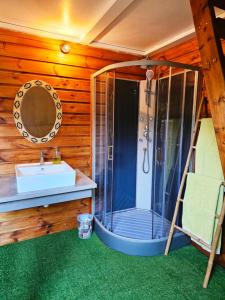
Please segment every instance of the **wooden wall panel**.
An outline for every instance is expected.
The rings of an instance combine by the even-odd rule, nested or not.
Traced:
[[[184,42],[171,48],[150,56],[150,59],[162,60],[166,60],[178,62],[186,64],[197,65],[201,65],[201,61],[200,54],[198,48],[198,44],[196,38],[191,38],[193,39]],[[225,41],[222,42],[224,53],[225,51]]]
[[[0,220],[0,246],[6,244],[20,241],[36,237],[65,230],[73,229],[77,225],[77,221],[76,216],[81,213],[90,212],[91,204],[91,199],[84,199],[80,201],[75,201],[67,202],[63,204],[58,204],[52,205],[47,208],[41,207],[28,209],[7,213],[1,213]]]
[[[194,38],[181,44],[151,56],[151,59],[160,59],[174,61],[187,64],[200,65],[201,67],[201,61],[200,54],[198,48],[198,43],[196,39],[197,38]],[[219,263],[225,267],[225,221],[223,225],[222,244],[222,251],[221,255],[218,255],[216,259]],[[204,106],[202,114],[204,118],[206,115],[206,111],[210,114],[210,107],[206,108]],[[225,52],[225,42],[223,39],[222,43],[224,54]],[[203,253],[208,254],[204,250],[197,245],[195,245],[199,250],[200,248]],[[204,90],[203,93],[207,93]]]
[[[59,146],[62,154],[62,159],[66,161],[74,168],[78,168],[89,176],[91,175],[91,127],[90,104],[90,77],[92,73],[107,65],[121,61],[140,59],[140,57],[104,50],[77,44],[71,44],[72,48],[70,54],[64,54],[59,51],[62,41],[58,40],[42,38],[8,30],[0,29],[0,181],[2,176],[14,174],[15,164],[39,161],[40,150],[45,150],[47,160],[51,160],[53,155],[53,147]],[[15,126],[12,114],[13,101],[16,93],[22,84],[33,79],[41,79],[52,85],[57,92],[62,102],[63,115],[62,126],[55,138],[46,144],[35,145],[21,137]],[[90,199],[75,201],[50,206],[46,208],[36,208],[7,213],[0,213],[0,245],[27,239],[51,233],[74,228],[76,224],[76,214],[83,212],[89,212],[91,208]],[[123,70],[124,74],[118,76],[134,79],[142,78],[144,71],[139,68],[133,68],[128,70]]]

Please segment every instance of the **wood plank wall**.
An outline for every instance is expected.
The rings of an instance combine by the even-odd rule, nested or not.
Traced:
[[[53,153],[53,147],[59,146],[62,154],[62,159],[66,161],[72,166],[79,169],[89,176],[91,175],[91,142],[90,95],[90,75],[105,66],[117,62],[136,59],[140,57],[103,50],[77,44],[71,44],[72,48],[70,54],[63,54],[58,50],[62,41],[43,38],[12,31],[0,29],[0,177],[14,174],[14,164],[39,161],[39,154],[41,149],[46,151],[47,160],[51,160]],[[40,79],[46,81],[55,88],[62,102],[63,116],[62,126],[56,138],[46,144],[35,145],[21,137],[15,126],[12,113],[13,101],[16,93],[21,85],[32,79]],[[7,213],[0,213],[0,245],[2,245],[72,228],[76,227],[76,215],[81,212],[89,212],[91,207],[90,198],[80,201],[74,201],[50,206],[46,208],[36,208]],[[128,78],[138,78],[137,70],[133,70],[124,76]]]
[[[158,54],[152,55],[149,57],[152,59],[156,59],[167,60],[193,65],[201,65],[201,61],[200,54],[198,48],[198,43],[196,39],[197,38],[193,38],[180,44],[163,51],[156,53]],[[224,40],[222,44],[224,52],[225,52],[225,42]]]
[[[181,44],[161,52],[151,56],[151,59],[158,59],[174,61],[186,64],[198,65],[202,66],[201,61],[200,54],[198,48],[198,43],[196,39],[197,38],[194,38],[190,40],[182,43]],[[223,227],[222,248],[222,254],[217,256],[217,262],[221,264],[221,265],[225,267],[225,223],[224,221]],[[202,115],[203,117],[208,116],[210,116],[210,108],[208,104],[208,107],[203,107]],[[194,245],[204,253],[208,255],[202,248],[197,245]],[[224,54],[225,52],[225,42],[223,39],[222,43]],[[202,92],[206,94],[206,90]]]

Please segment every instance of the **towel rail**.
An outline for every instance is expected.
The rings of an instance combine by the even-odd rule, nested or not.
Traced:
[[[211,249],[211,245],[205,242],[201,239],[195,235],[188,231],[176,225],[175,224],[175,229],[176,229],[191,237],[193,240],[199,243],[200,243],[209,249]]]
[[[173,236],[175,229],[180,231],[192,238],[194,241],[198,242],[206,247],[211,250],[208,262],[207,270],[204,278],[203,287],[207,288],[212,269],[218,243],[220,234],[222,229],[222,226],[225,215],[225,194],[224,196],[222,208],[220,214],[215,214],[215,218],[218,219],[216,230],[214,234],[213,239],[211,244],[207,244],[207,243],[190,232],[176,225],[176,222],[178,215],[180,203],[185,200],[180,197],[183,195],[183,191],[185,187],[185,184],[188,173],[188,171],[192,156],[192,152],[196,149],[195,140],[196,142],[196,135],[198,131],[198,127],[201,121],[200,116],[202,105],[206,97],[203,97],[200,102],[198,112],[194,129],[192,133],[192,138],[190,147],[181,182],[178,194],[174,213],[169,234],[167,242],[165,251],[165,255],[168,255]],[[225,187],[225,181],[220,185]]]

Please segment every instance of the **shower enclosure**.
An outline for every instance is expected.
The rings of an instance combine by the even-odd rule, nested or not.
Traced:
[[[102,241],[112,248],[131,255],[155,255],[163,253],[169,231],[182,174],[186,160],[195,120],[195,111],[198,104],[199,84],[199,71],[197,67],[164,61],[139,60],[114,64],[104,68],[94,74],[92,80],[93,108],[93,178],[98,186],[93,205],[93,209],[95,217],[95,231]],[[189,242],[188,238],[181,233],[175,233],[172,246],[174,248],[181,247]]]

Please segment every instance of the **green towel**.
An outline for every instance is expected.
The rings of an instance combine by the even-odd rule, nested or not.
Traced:
[[[223,187],[220,188],[221,180],[199,175],[193,173],[189,173],[187,179],[186,188],[183,205],[183,211],[182,224],[183,228],[192,233],[207,243],[212,244],[213,234],[216,228],[217,220],[215,223],[215,215],[217,212],[220,213],[223,201]],[[218,253],[220,248],[221,242],[221,236],[218,244],[217,253]],[[210,250],[200,244],[204,248],[209,251]]]
[[[188,174],[187,185],[186,183],[185,199],[183,209],[183,227],[202,239],[207,243],[211,243],[216,228],[217,222],[215,218],[215,213],[220,214],[223,201],[223,188],[219,186],[224,180],[223,172],[219,155],[213,123],[211,118],[202,118],[196,146],[195,161],[195,173]],[[218,244],[217,253],[220,251],[221,237]],[[201,245],[203,248],[208,249]]]
[[[220,159],[219,154],[213,123],[211,118],[203,118],[201,121],[201,125],[196,146],[195,165],[195,173],[201,175],[207,176],[219,179],[224,180],[223,172]]]

